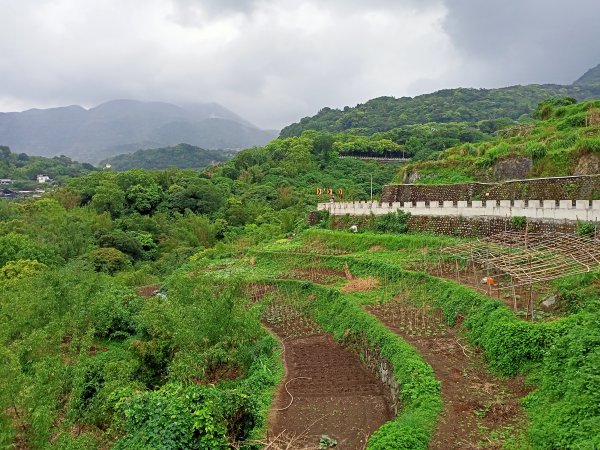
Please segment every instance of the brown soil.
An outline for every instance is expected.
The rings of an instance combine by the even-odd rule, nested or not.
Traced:
[[[380,285],[380,281],[374,277],[369,277],[365,278],[357,278],[349,280],[347,284],[340,290],[343,292],[364,292],[372,290],[376,288]]]
[[[361,363],[357,355],[337,345],[330,336],[322,333],[317,324],[285,305],[280,305],[266,312],[265,323],[282,341],[285,377],[277,392],[269,418],[268,449],[317,449],[321,436],[325,435],[337,441],[336,448],[349,450],[366,448],[367,438],[385,422],[393,418],[383,386]],[[281,320],[272,320],[275,316]]]
[[[373,252],[380,251],[385,249],[385,247],[381,245],[372,245],[368,250],[369,252]]]
[[[210,265],[210,266],[195,270],[195,271],[188,272],[186,275],[191,278],[191,277],[195,277],[202,273],[218,271],[221,270],[226,269],[232,266],[232,264],[222,264],[218,265]]]
[[[345,278],[345,272],[340,270],[325,268],[295,268],[289,273],[281,277],[281,278],[306,280],[317,284],[326,285],[330,285],[334,284],[342,278]]]
[[[137,295],[145,298],[149,298],[155,295],[156,292],[160,289],[160,285],[158,284],[152,284],[154,285],[150,285],[139,287],[136,291]]]
[[[442,322],[439,311],[415,307],[403,301],[394,301],[383,305],[371,306],[366,308],[388,327],[417,349],[424,360],[432,366],[436,377],[441,383],[441,392],[444,405],[444,410],[438,421],[436,430],[430,443],[430,449],[462,449],[501,448],[502,438],[493,438],[490,434],[491,430],[506,429],[508,435],[514,434],[514,430],[523,429],[526,425],[526,419],[520,404],[520,398],[527,394],[522,378],[508,379],[500,379],[490,374],[485,368],[483,358],[480,352],[467,346],[466,341],[456,328],[449,328]]]
[[[264,313],[263,323],[278,336],[282,339],[288,339],[298,337],[303,337],[322,333],[320,327],[313,321],[308,318],[294,307],[278,299],[267,306]]]
[[[318,448],[320,437],[325,434],[338,442],[336,448],[347,449],[365,449],[368,437],[384,423],[393,417],[388,405],[383,388],[373,375],[362,366],[358,357],[350,351],[340,348],[329,336],[318,334],[310,336],[287,339],[282,342],[285,346],[284,359],[286,374],[283,385],[279,390],[275,399],[269,422],[269,442],[286,441],[293,440],[293,445],[285,448]]]
[[[88,354],[90,356],[94,356],[98,353],[100,353],[108,351],[108,347],[102,346],[98,346],[94,344],[92,344],[89,349]]]
[[[251,302],[256,302],[262,300],[266,294],[275,290],[274,286],[267,284],[251,284],[245,287],[245,292],[249,297]]]

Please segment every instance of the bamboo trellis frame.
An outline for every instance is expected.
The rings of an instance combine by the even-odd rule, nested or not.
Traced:
[[[461,259],[478,264],[502,275],[510,276],[514,281],[514,286],[528,285],[550,281],[558,278],[590,272],[600,268],[600,241],[562,233],[522,233],[506,231],[495,235],[472,242],[464,243],[442,249],[442,253],[447,255],[454,259]]]

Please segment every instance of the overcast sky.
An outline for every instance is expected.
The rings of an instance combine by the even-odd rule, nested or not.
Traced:
[[[600,63],[600,0],[513,0],[111,0],[0,0],[0,112],[74,104],[90,107],[115,98],[166,101],[176,103],[216,101],[264,128],[280,128],[322,108],[352,106],[378,96],[411,96],[451,87],[496,87],[524,83],[571,83],[589,68]]]

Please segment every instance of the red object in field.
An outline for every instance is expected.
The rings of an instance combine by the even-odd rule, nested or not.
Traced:
[[[492,285],[495,285],[496,283],[493,277],[485,277],[481,280],[482,284]]]

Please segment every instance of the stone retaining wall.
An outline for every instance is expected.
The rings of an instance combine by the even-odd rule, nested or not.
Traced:
[[[512,218],[492,218],[478,217],[466,218],[462,217],[418,216],[411,216],[408,220],[408,231],[441,234],[460,237],[480,237],[493,235],[505,231],[525,232],[525,226],[531,232],[558,232],[572,234],[576,232],[577,222],[559,221],[545,221],[529,220],[526,225],[520,222],[513,222]],[[332,229],[348,230],[351,225],[357,225],[359,229],[371,229],[373,225],[372,221],[374,216],[333,216],[332,221]]]
[[[411,216],[408,221],[408,226],[410,231],[433,233],[462,237],[479,236],[488,236],[507,231],[512,231],[525,232],[525,224],[513,222],[511,218],[471,218],[467,219],[459,217],[441,217]],[[573,222],[557,221],[534,221],[527,221],[527,229],[531,232],[558,232],[571,234],[575,233],[577,224]]]
[[[575,176],[518,180],[496,183],[467,183],[448,185],[417,185],[413,184],[387,185],[383,188],[381,199],[382,203],[399,202],[434,201],[508,200],[525,200],[542,198],[557,200],[563,200],[586,199],[591,200],[600,199],[600,176],[596,175],[589,176]]]

